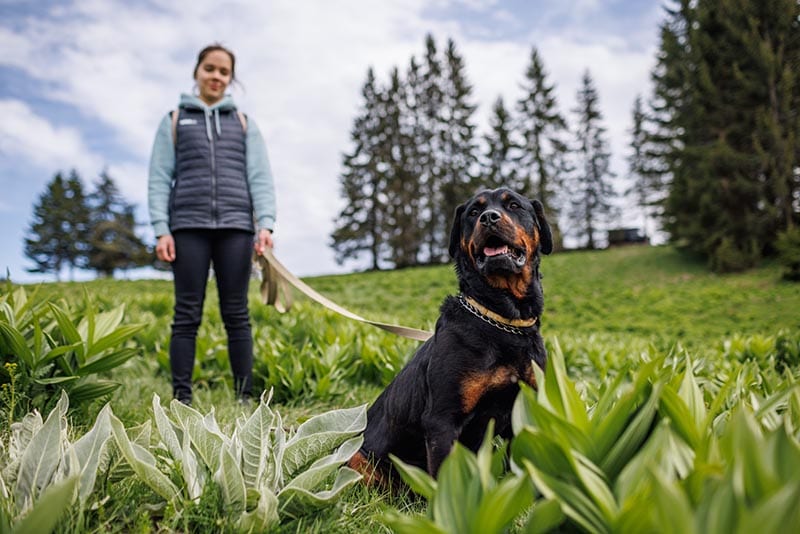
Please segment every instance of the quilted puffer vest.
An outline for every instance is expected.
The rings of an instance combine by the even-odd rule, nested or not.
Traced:
[[[245,133],[235,109],[226,109],[209,111],[192,107],[180,108],[175,135],[175,169],[174,182],[170,198],[170,231],[185,229],[238,229],[254,232],[253,207],[247,181],[246,146]]]

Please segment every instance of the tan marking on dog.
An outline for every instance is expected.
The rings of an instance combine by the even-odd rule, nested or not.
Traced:
[[[368,486],[384,486],[386,483],[380,470],[360,451],[358,451],[347,461],[347,466],[360,473],[363,477],[362,481]]]
[[[515,369],[508,367],[499,367],[488,372],[476,372],[468,374],[461,382],[461,389],[462,409],[465,414],[471,413],[475,408],[482,397],[489,391],[519,381],[519,376]]]
[[[522,380],[533,388],[533,389],[538,391],[538,386],[535,375],[533,367],[534,364],[531,360],[526,366],[523,372]]]
[[[530,261],[527,261],[523,269],[519,274],[508,276],[492,276],[487,279],[490,285],[495,288],[508,290],[514,297],[521,300],[526,296],[533,279],[533,267]],[[533,235],[528,234],[524,229],[514,225],[515,230],[514,243],[516,248],[524,249],[528,255],[528,259],[534,254],[539,242],[539,236],[538,229],[534,228]]]

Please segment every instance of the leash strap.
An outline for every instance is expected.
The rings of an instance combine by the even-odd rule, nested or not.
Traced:
[[[420,341],[424,341],[431,337],[432,333],[427,331],[369,320],[362,317],[340,306],[317,292],[294,275],[276,259],[271,249],[266,247],[264,255],[255,257],[262,271],[262,280],[260,288],[262,300],[265,304],[272,305],[281,313],[289,310],[292,303],[289,284],[308,297],[332,311],[350,319],[369,324],[403,337]]]

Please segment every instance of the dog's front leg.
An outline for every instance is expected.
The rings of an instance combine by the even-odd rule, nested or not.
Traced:
[[[443,413],[437,413],[427,414],[423,418],[422,422],[425,435],[425,441],[428,473],[435,478],[442,463],[452,449],[453,445],[458,438],[462,429],[461,425],[458,421],[461,416],[460,412],[455,414]]]

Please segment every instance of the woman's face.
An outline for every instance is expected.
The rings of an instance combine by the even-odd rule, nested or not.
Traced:
[[[229,84],[232,78],[232,62],[230,56],[225,52],[218,49],[208,53],[198,66],[196,72],[195,77],[199,90],[199,96],[206,104],[211,105],[222,99]]]

